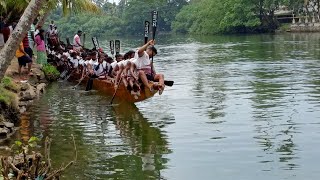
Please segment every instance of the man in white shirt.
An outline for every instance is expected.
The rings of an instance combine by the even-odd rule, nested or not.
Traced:
[[[145,86],[151,90],[152,92],[153,88],[148,82],[148,80],[153,81],[159,82],[158,88],[159,90],[160,95],[164,89],[165,85],[164,84],[164,75],[162,74],[156,74],[155,70],[152,63],[150,59],[151,58],[157,54],[157,50],[154,46],[154,41],[150,40],[148,43],[141,47],[136,51],[134,63],[139,71],[139,77]]]
[[[80,29],[77,34],[74,36],[73,41],[73,50],[78,51],[76,52],[80,52],[82,48],[82,46],[80,38],[82,34],[82,32]]]

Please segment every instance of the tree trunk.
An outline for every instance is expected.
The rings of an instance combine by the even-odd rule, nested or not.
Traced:
[[[17,49],[20,43],[25,36],[30,27],[34,20],[37,16],[41,8],[46,0],[31,0],[20,19],[17,25],[3,48],[0,52],[0,79],[2,79],[11,61],[14,56]]]
[[[51,11],[48,7],[47,9],[46,7],[45,12],[41,17],[36,26],[36,27],[41,26],[43,26],[46,20],[50,14]]]

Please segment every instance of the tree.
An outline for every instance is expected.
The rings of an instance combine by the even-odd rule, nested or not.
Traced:
[[[214,0],[193,0],[188,5],[184,6],[176,16],[172,24],[173,30],[177,32],[185,32],[199,34],[229,33],[258,32],[274,31],[279,25],[275,16],[275,11],[279,9],[279,7],[285,5],[296,8],[300,6],[302,0],[226,0],[222,1]],[[312,0],[317,1],[319,0]]]
[[[37,17],[38,13],[42,6],[45,2],[45,0],[31,0],[21,17],[16,27],[10,36],[8,40],[3,48],[0,52],[0,79],[2,79],[7,69],[10,64],[12,58],[13,58],[17,48],[19,44],[22,40],[26,34],[28,29],[35,19]]]
[[[6,3],[4,6],[2,0],[1,6],[7,9],[2,8],[0,12],[8,12],[8,14],[14,14],[10,12],[15,12],[14,15],[19,15],[19,13],[16,13],[15,10],[21,10],[17,12],[24,11],[15,29],[10,36],[8,40],[3,48],[0,52],[0,79],[2,79],[12,59],[19,44],[22,40],[33,22],[38,15],[39,11],[46,5],[45,9],[46,8],[52,4],[51,8],[58,4],[62,4],[62,8],[65,15],[72,11],[76,13],[85,10],[90,10],[94,11],[97,10],[96,6],[89,0],[32,0],[28,3],[26,8],[23,8],[24,2],[28,2],[24,0],[17,0],[19,1],[24,1],[20,4],[12,0],[8,0],[10,1],[5,1]],[[9,12],[8,7],[13,9]],[[50,9],[46,9],[48,11]]]

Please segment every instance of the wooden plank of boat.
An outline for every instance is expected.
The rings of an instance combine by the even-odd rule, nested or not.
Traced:
[[[135,95],[133,94],[125,88],[125,86],[121,83],[116,94],[116,98],[119,99],[123,100],[127,102],[134,103],[142,101],[152,97],[159,91],[155,90],[152,92],[147,88],[143,88],[141,89],[139,94]],[[93,89],[97,90],[102,93],[106,95],[111,96],[113,95],[115,91],[114,84],[109,80],[102,80],[97,78],[93,80]],[[74,80],[80,79],[80,74],[77,74],[73,76],[75,77],[70,78],[71,81],[76,81]],[[87,76],[82,82],[82,84],[87,84],[87,83],[89,79]],[[150,84],[152,84],[151,81]]]

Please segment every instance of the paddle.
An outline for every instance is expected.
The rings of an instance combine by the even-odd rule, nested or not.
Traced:
[[[95,49],[98,50],[99,46],[98,45],[97,38],[96,37],[92,37],[92,41]]]
[[[115,40],[115,49],[116,55],[120,53],[120,47],[121,43],[120,45],[120,40]]]
[[[71,45],[70,42],[69,38],[66,38],[67,46],[70,46]]]
[[[87,34],[83,33],[83,48],[85,48],[85,45],[86,35]]]
[[[145,45],[148,41],[149,31],[150,27],[148,26],[150,26],[150,22],[149,21],[145,21],[145,30],[144,34],[145,40],[144,38],[144,43]]]
[[[117,87],[110,102],[110,104],[111,106],[116,95],[117,91],[119,88],[120,83],[121,83],[123,75],[122,77],[121,75],[121,77],[117,83]]]
[[[87,75],[84,75],[79,81],[79,83],[72,88],[75,89],[80,85],[82,81]]]
[[[118,82],[115,83],[117,83],[117,87],[110,102],[110,106],[112,104],[117,92],[119,88],[120,82],[121,84],[122,78],[123,77],[122,75]],[[120,40],[115,40],[115,48],[116,54],[119,54],[120,52]]]
[[[152,14],[152,30],[153,39],[154,41],[155,37],[157,26],[158,12],[159,11],[153,11]]]
[[[169,87],[173,86],[174,82],[175,81],[172,81],[164,80],[164,84],[167,86],[171,86]]]
[[[111,40],[110,43],[110,50],[113,58],[114,56],[114,40]]]
[[[97,44],[99,49],[100,49],[100,46],[99,41],[96,37]]]
[[[155,40],[156,31],[157,27],[158,11],[153,11],[152,14],[152,39]],[[168,86],[171,86],[175,83],[172,81],[164,81],[164,84]],[[152,55],[152,59],[151,64],[152,62],[151,68],[151,72],[153,72],[153,68],[154,60]]]
[[[157,27],[157,25],[158,11],[152,11],[152,39],[155,40],[155,36]],[[153,62],[153,57],[152,55],[152,60],[151,64],[152,62],[151,69],[152,74],[153,72],[153,66],[154,60]]]

